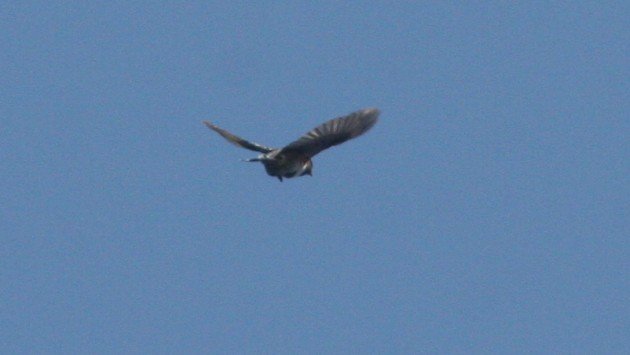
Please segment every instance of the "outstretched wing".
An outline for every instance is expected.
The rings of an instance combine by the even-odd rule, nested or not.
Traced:
[[[330,147],[340,144],[348,140],[359,136],[369,130],[377,122],[380,111],[374,108],[369,108],[352,113],[348,115],[330,120],[308,132],[297,140],[282,148],[282,153],[292,153],[303,154],[311,157]]]
[[[272,152],[273,148],[266,147],[256,143],[248,141],[235,135],[231,134],[231,133],[216,126],[207,121],[202,122],[209,128],[219,134],[227,140],[232,143],[238,146],[251,150],[260,152],[265,153]]]

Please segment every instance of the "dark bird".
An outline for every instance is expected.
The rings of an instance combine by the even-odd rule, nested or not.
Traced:
[[[330,120],[308,132],[295,141],[282,148],[272,148],[248,141],[218,127],[207,121],[204,124],[235,145],[262,153],[256,158],[243,160],[249,162],[261,162],[264,166],[268,175],[277,177],[281,182],[283,178],[289,178],[306,175],[312,176],[313,163],[311,158],[326,149],[361,135],[370,129],[377,121],[380,111],[374,108],[368,108]]]

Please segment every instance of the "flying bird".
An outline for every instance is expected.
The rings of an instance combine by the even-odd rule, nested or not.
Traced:
[[[380,111],[374,107],[354,112],[350,114],[330,120],[311,130],[298,139],[282,148],[271,148],[241,138],[207,121],[203,121],[207,127],[216,132],[230,142],[238,146],[261,153],[258,157],[244,160],[248,162],[261,162],[264,166],[268,175],[277,177],[281,181],[285,178],[290,178],[307,175],[312,176],[313,163],[312,158],[317,154],[326,149],[362,135],[376,124]]]

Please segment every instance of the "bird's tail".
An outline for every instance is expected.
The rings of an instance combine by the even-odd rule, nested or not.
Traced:
[[[270,158],[265,155],[266,154],[262,154],[254,158],[246,159],[242,159],[242,161],[247,162],[262,162],[275,160],[272,158]]]

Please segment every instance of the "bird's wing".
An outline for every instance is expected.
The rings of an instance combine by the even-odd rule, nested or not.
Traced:
[[[357,137],[370,129],[377,122],[380,111],[374,108],[370,108],[355,112],[345,116],[340,117],[330,120],[308,132],[297,140],[282,148],[282,153],[291,153],[304,154],[311,157],[328,148],[342,143],[350,139]]]
[[[229,132],[218,127],[207,121],[202,122],[209,128],[219,134],[227,140],[232,143],[236,145],[247,149],[264,153],[268,153],[274,150],[273,148],[266,147],[256,143],[248,141],[244,139],[232,134]]]

